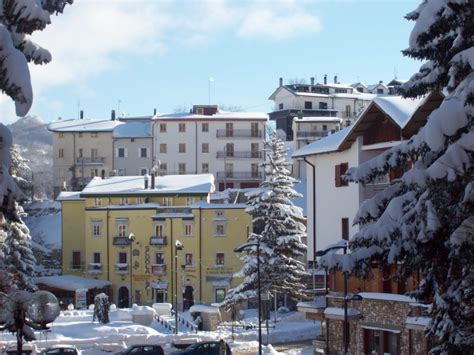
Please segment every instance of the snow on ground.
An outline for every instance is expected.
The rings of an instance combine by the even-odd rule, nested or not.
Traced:
[[[52,201],[45,201],[39,202],[28,203],[24,206],[25,210],[29,215],[25,218],[25,222],[29,229],[33,240],[33,245],[39,249],[44,250],[41,246],[45,247],[47,250],[54,249],[61,249],[61,208],[60,203]]]
[[[217,331],[204,331],[197,333],[181,333],[176,336],[165,331],[159,322],[154,322],[149,326],[144,326],[125,320],[132,310],[117,309],[110,312],[110,324],[102,324],[92,321],[93,314],[91,310],[79,310],[65,311],[52,323],[51,330],[45,334],[37,333],[37,340],[32,344],[39,350],[59,344],[72,344],[81,349],[83,355],[108,354],[119,351],[132,344],[145,343],[161,344],[167,354],[177,349],[171,346],[172,341],[179,339],[214,340],[225,339],[231,347],[234,354],[254,354],[258,351],[256,310],[252,309],[244,311],[244,319],[235,328],[235,341],[232,340],[231,322],[218,327]],[[312,321],[304,320],[302,314],[295,312],[279,315],[276,325],[270,320],[269,338],[270,344],[301,341],[315,338],[319,331],[319,324]],[[14,335],[7,333],[0,333],[0,354],[5,346],[15,344]],[[264,346],[264,354],[282,354],[274,349],[272,345]],[[298,350],[284,353],[289,354],[307,354],[309,349],[305,348],[302,352]],[[266,328],[262,328],[263,344],[267,344]],[[190,318],[189,311],[184,316]]]

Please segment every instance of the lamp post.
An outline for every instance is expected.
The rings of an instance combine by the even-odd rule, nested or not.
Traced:
[[[315,279],[316,257],[316,224],[315,220],[316,216],[316,184],[315,169],[315,165],[308,161],[306,157],[301,157],[296,160],[300,161],[304,161],[307,164],[312,167],[313,185],[312,207],[313,227],[313,248],[312,252],[313,258],[312,278],[312,282],[313,292],[315,289]]]
[[[135,235],[132,233],[130,233],[128,237],[129,244],[130,250],[130,307],[134,306],[133,305],[133,252],[132,247],[133,249],[133,243],[135,240]]]
[[[260,272],[260,236],[254,234],[258,242],[248,243],[244,244],[234,249],[234,252],[239,253],[248,248],[256,246],[257,258],[257,279],[258,301],[258,336],[259,350],[258,355],[262,355],[262,340],[261,317],[261,295]]]
[[[178,240],[176,240],[175,245],[175,251],[174,255],[175,261],[174,290],[174,294],[175,322],[175,333],[177,336],[178,332],[178,311],[177,307],[178,301],[178,289],[177,285],[178,267],[178,251],[183,250],[183,244]]]

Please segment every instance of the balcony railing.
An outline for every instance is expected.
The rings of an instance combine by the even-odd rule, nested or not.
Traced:
[[[105,163],[105,157],[77,157],[76,159],[76,163],[82,165],[101,165]]]
[[[117,236],[113,237],[113,245],[118,246],[128,246],[130,242],[128,237],[120,236]]]
[[[260,151],[218,151],[216,157],[219,159],[262,159],[263,155],[264,154]]]
[[[166,265],[164,264],[152,264],[151,269],[153,275],[162,275],[166,274]]]
[[[166,245],[167,243],[167,237],[165,236],[152,236],[151,235],[149,244],[152,245]]]
[[[70,266],[70,270],[73,271],[80,271],[84,270],[84,264],[82,263],[71,263]]]
[[[124,274],[128,273],[129,267],[128,263],[116,263],[115,266],[115,272],[118,274]]]
[[[311,139],[322,138],[328,136],[329,131],[321,130],[310,130],[306,131],[297,131],[296,134],[296,138],[299,139]]]
[[[219,138],[262,138],[262,131],[260,130],[243,130],[237,129],[229,130],[225,129],[227,130],[217,130],[216,137]]]
[[[102,271],[102,264],[100,263],[89,263],[88,266],[88,272],[91,273],[101,273]]]
[[[229,180],[233,179],[238,180],[261,180],[262,178],[262,173],[260,172],[242,172],[228,171],[226,172],[217,172],[217,179],[224,180],[224,179]]]

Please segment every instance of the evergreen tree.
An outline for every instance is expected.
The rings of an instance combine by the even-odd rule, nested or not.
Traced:
[[[19,150],[17,145],[13,145],[10,151],[11,155],[11,160],[9,170],[9,172],[12,177],[17,185],[21,190],[26,197],[30,197],[32,193],[33,189],[32,174],[32,170],[28,164],[28,160],[22,157]]]
[[[93,322],[97,319],[100,323],[104,323],[105,324],[110,322],[109,318],[109,314],[110,306],[109,298],[105,293],[101,293],[97,295],[96,295],[94,299],[94,307]]]
[[[5,0],[0,3],[0,89],[15,101],[17,116],[23,116],[27,114],[32,104],[33,96],[28,66],[28,62],[36,64],[45,64],[51,61],[51,54],[28,37],[35,31],[42,30],[51,23],[50,15],[62,13],[66,4],[72,4],[73,0]]]
[[[409,294],[423,302],[432,303],[429,312],[431,319],[425,332],[437,342],[431,353],[473,353],[474,347],[474,120],[474,2],[470,0],[425,0],[415,11],[407,15],[407,19],[416,21],[405,55],[427,61],[411,79],[400,88],[405,97],[416,97],[434,90],[442,90],[448,93],[440,107],[431,113],[425,126],[408,141],[386,151],[377,157],[348,172],[348,180],[366,184],[391,171],[411,166],[402,177],[361,206],[355,219],[360,228],[350,241],[351,253],[347,257],[331,255],[321,261],[328,266],[341,268],[360,276],[369,274],[373,261],[381,265],[398,264],[397,277],[404,278],[420,271],[423,279],[417,290]]]
[[[306,247],[301,240],[306,234],[305,220],[301,208],[293,205],[291,199],[301,196],[292,188],[297,181],[292,177],[288,166],[292,164],[284,160],[288,150],[274,132],[268,145],[270,152],[264,165],[266,177],[258,189],[247,194],[248,199],[246,211],[253,216],[253,224],[262,226],[261,234],[251,234],[248,239],[248,243],[255,243],[260,239],[260,264],[261,286],[262,293],[276,291],[287,295],[294,299],[300,299],[305,298],[304,289],[301,279],[305,273],[304,264],[296,259],[305,253]],[[240,274],[243,278],[243,282],[235,288],[230,290],[226,298],[226,305],[240,300],[256,297],[257,291],[257,263],[256,248],[254,245],[242,259],[244,264]]]

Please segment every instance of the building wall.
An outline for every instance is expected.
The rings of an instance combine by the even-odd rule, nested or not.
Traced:
[[[148,175],[153,166],[153,158],[152,160],[153,152],[153,141],[152,136],[148,138],[114,138],[113,145],[113,168],[116,172],[117,175],[141,175],[141,169],[146,168]],[[118,157],[118,148],[125,148],[127,153],[125,157]],[[147,148],[148,153],[147,157],[140,157],[140,148]]]
[[[62,246],[62,268],[63,274],[69,274],[82,275],[84,271],[85,260],[85,241],[84,237],[85,233],[85,226],[84,222],[85,218],[84,201],[81,200],[77,201],[63,201],[62,204],[61,218]],[[81,253],[81,268],[77,269],[72,269],[72,255],[75,250]]]

